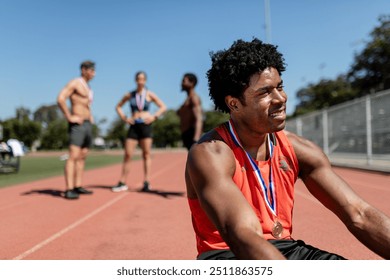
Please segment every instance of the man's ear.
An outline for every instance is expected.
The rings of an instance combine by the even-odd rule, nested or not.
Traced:
[[[240,102],[239,101],[238,99],[229,95],[225,97],[225,102],[228,107],[230,110],[231,111],[236,111],[239,107]]]

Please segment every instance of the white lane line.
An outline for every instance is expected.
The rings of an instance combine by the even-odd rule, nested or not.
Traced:
[[[125,193],[120,196],[116,197],[110,201],[83,217],[67,227],[56,233],[40,243],[16,257],[12,259],[15,260],[19,260],[23,259],[27,256],[35,252],[66,233],[84,222],[110,206],[115,203],[130,193]]]
[[[40,243],[34,246],[30,249],[12,259],[15,260],[22,260],[27,256],[37,251],[51,242],[57,239],[66,233],[78,226],[84,222],[102,211],[106,209],[110,206],[123,198],[129,194],[129,192],[127,192],[115,198],[88,214],[67,227],[56,233]],[[166,171],[177,164],[177,162],[171,162],[171,164],[165,166],[165,168],[160,169],[150,177],[153,178],[162,173]]]

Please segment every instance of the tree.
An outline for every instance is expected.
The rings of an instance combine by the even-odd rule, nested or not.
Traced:
[[[124,122],[118,117],[112,122],[112,123],[108,130],[106,135],[105,140],[109,142],[114,142],[114,143],[119,141],[123,147],[125,141],[126,133],[126,126]]]
[[[46,105],[40,107],[33,113],[33,117],[34,121],[36,121],[42,123],[45,128],[49,123],[50,123],[62,117],[60,113],[59,106],[58,108],[57,104],[52,104],[54,105],[50,105],[46,106]]]
[[[41,126],[39,123],[32,121],[28,119],[27,115],[19,115],[20,119],[15,118],[6,120],[2,123],[3,127],[3,137],[5,141],[9,139],[16,139],[19,141],[23,142],[26,147],[31,147],[35,140],[39,139],[41,132]]]
[[[29,117],[31,113],[32,112],[28,109],[24,107],[20,107],[16,108],[16,119],[17,119],[21,121],[25,119],[29,119]]]
[[[156,147],[177,147],[179,142],[181,141],[181,134],[179,126],[180,124],[180,120],[175,110],[170,109],[162,117],[162,118],[153,123],[153,132],[154,138],[153,142]]]
[[[300,89],[296,94],[298,100],[298,104],[293,116],[304,114],[315,110],[319,110],[331,106],[371,93],[371,91],[376,91],[390,88],[390,15],[379,17],[380,25],[371,32],[371,39],[361,53],[355,56],[354,62],[347,74],[338,76],[335,80],[322,80],[316,84],[311,84]]]
[[[216,127],[220,124],[227,121],[229,118],[229,114],[223,113],[219,111],[206,111],[205,113],[205,117],[203,131],[206,132]]]
[[[368,94],[372,91],[377,91],[390,88],[390,15],[386,15],[379,17],[380,25],[373,30],[370,35],[371,39],[360,54],[355,55],[355,60],[348,74],[349,79],[353,87],[358,91],[360,96]]]
[[[322,79],[319,83],[315,84],[310,84],[306,87],[300,89],[297,93],[298,104],[294,113],[294,116],[301,115],[312,111],[319,110],[353,99],[356,95],[356,91],[352,89],[348,81],[345,76],[341,75],[334,80],[330,80]]]
[[[153,142],[154,146],[159,147],[178,147],[181,142],[180,120],[175,110],[170,109],[159,119],[152,124],[153,128]],[[119,118],[114,121],[109,129],[105,138],[106,141],[121,141],[122,145],[124,144],[126,133],[126,128],[125,123]],[[229,116],[230,115],[215,111],[209,111],[205,113],[204,131],[205,132],[228,120]]]
[[[68,123],[65,119],[61,118],[56,120],[49,123],[47,128],[45,131],[42,136],[40,149],[63,149],[68,147]]]

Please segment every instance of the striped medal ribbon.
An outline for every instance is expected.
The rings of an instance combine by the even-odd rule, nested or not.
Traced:
[[[267,137],[271,164],[270,163],[269,182],[269,186],[268,188],[262,176],[261,171],[258,166],[256,162],[250,155],[243,147],[240,142],[236,132],[235,131],[232,120],[229,118],[229,131],[232,138],[236,145],[240,147],[245,153],[249,161],[256,178],[263,193],[264,201],[265,199],[266,204],[274,216],[276,218],[277,217],[276,200],[274,182],[272,172],[272,164],[273,148],[274,150],[273,144],[268,133]],[[283,228],[282,224],[276,219],[275,218],[272,230],[272,235],[277,239],[282,238]]]
[[[137,106],[140,112],[143,111],[144,107],[144,105],[146,97],[146,91],[144,88],[141,93],[142,94],[136,94],[136,100]]]
[[[92,104],[93,98],[93,92],[92,90],[83,78],[80,78],[80,80],[83,85],[88,91],[89,96],[88,96],[90,104]]]

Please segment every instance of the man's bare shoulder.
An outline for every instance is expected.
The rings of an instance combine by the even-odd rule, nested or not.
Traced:
[[[216,130],[211,130],[211,131],[202,136],[200,140],[191,147],[187,160],[186,169],[186,178],[188,194],[190,198],[195,198],[197,197],[196,193],[202,192],[206,187],[217,186],[222,180],[229,180],[234,174],[236,165],[235,164],[235,160],[233,152],[227,144],[223,140]]]
[[[190,103],[194,105],[199,105],[201,104],[201,100],[198,94],[194,92],[194,93],[189,96]]]
[[[70,80],[66,86],[67,89],[71,91],[71,93],[78,93],[78,94],[83,91],[83,85],[80,80],[80,78],[75,78],[71,80]]]
[[[78,93],[81,89],[81,85],[79,79],[80,78],[75,78],[71,80],[63,87],[63,88],[59,94],[59,97],[67,98],[73,95],[74,93]]]
[[[319,146],[318,146],[313,142],[307,139],[290,132],[285,132],[285,133],[293,147],[295,153],[301,170],[301,176],[307,173],[309,173],[314,169],[326,166],[326,167],[330,167],[329,161],[327,157]]]
[[[78,78],[71,79],[68,84],[73,86],[74,87],[78,87],[82,85],[80,79],[80,77],[76,77]]]

